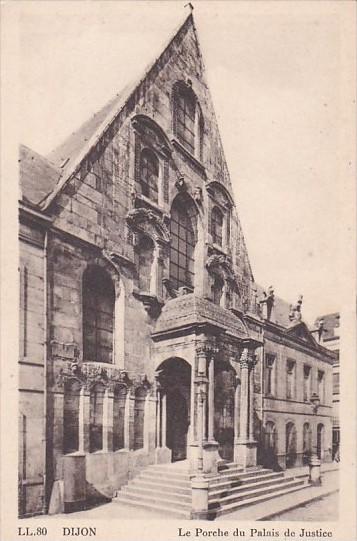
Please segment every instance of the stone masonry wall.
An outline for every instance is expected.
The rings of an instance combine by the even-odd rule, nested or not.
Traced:
[[[41,231],[23,223],[20,227],[20,314],[19,343],[20,347],[19,382],[20,395],[19,400],[19,515],[29,515],[42,512],[44,497],[44,452],[44,318],[44,280],[43,235]]]

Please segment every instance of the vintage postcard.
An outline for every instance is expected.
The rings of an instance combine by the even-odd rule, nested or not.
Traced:
[[[1,540],[172,541],[213,538],[286,541],[318,539],[353,541],[356,537],[356,327],[355,309],[356,3],[347,1],[198,1],[191,3],[172,1],[19,1],[2,3],[2,363]]]

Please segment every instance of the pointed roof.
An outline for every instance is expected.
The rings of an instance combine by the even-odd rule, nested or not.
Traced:
[[[310,345],[312,347],[318,347],[318,344],[305,322],[301,321],[296,321],[292,322],[286,332],[289,335],[296,337]]]
[[[185,16],[184,20],[176,30],[160,54],[146,69],[143,76],[132,84],[127,85],[122,91],[113,98],[98,112],[81,126],[77,131],[73,133],[53,151],[46,157],[62,169],[62,174],[60,179],[54,189],[49,192],[42,205],[44,209],[48,207],[56,196],[66,183],[78,170],[83,160],[90,152],[104,135],[121,112],[126,104],[144,81],[150,76],[163,60],[175,42],[190,28],[191,26],[197,39],[197,34],[194,23],[192,12],[187,16]]]
[[[20,186],[22,198],[26,203],[33,205],[38,205],[55,187],[59,181],[62,172],[61,169],[47,159],[25,145],[20,145],[19,154],[19,166]]]

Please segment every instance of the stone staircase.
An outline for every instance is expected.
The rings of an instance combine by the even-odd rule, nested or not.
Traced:
[[[209,489],[209,519],[214,520],[217,516],[231,512],[252,504],[258,503],[302,489],[308,486],[305,479],[289,476],[284,472],[275,472],[259,466],[245,470],[233,463],[222,465],[217,476],[210,478]],[[148,467],[119,491],[113,501],[123,504],[149,509],[173,517],[190,519],[191,515],[191,486],[187,461],[170,464],[154,465]]]

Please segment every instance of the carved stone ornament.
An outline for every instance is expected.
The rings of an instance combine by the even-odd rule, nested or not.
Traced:
[[[256,355],[249,350],[248,348],[244,348],[242,353],[239,359],[239,364],[240,362],[241,369],[247,369],[251,370],[256,365],[257,361]]]
[[[175,185],[177,189],[177,190],[181,192],[186,190],[187,188],[183,175],[180,175],[176,181],[175,180]]]
[[[78,344],[74,342],[68,343],[63,343],[53,340],[50,343],[50,349],[51,359],[71,360],[69,359],[75,360],[79,358],[79,349]]]
[[[115,367],[111,365],[105,366],[101,363],[97,363],[93,361],[89,361],[81,364],[76,362],[61,363],[61,367],[58,369],[54,379],[54,385],[53,390],[56,392],[63,392],[64,388],[65,382],[69,380],[75,380],[79,382],[81,386],[89,391],[95,384],[100,383],[104,385],[109,391],[113,391],[117,384],[124,385],[129,389],[142,386],[149,390],[152,386],[145,374],[130,374],[126,371]]]
[[[131,269],[136,266],[135,265],[133,261],[132,261],[128,258],[114,251],[106,250],[104,249],[102,250],[103,256],[114,268],[118,275],[120,275],[121,269],[122,267],[126,267]]]
[[[196,186],[194,191],[193,193],[193,197],[195,201],[198,205],[201,205],[203,202],[202,191],[201,187],[197,186]]]
[[[212,254],[208,259],[206,263],[206,267],[210,273],[215,274],[223,275],[224,279],[229,282],[233,285],[237,285],[237,278],[235,274],[233,269],[232,264],[230,257],[223,254]]]
[[[157,297],[157,296],[144,293],[137,291],[133,291],[133,296],[143,303],[145,311],[152,317],[158,317],[161,311],[163,303]]]
[[[170,243],[170,233],[163,219],[159,218],[152,210],[144,208],[136,208],[128,212],[126,219],[129,226],[144,233],[145,233],[155,241],[160,241],[163,243]]]
[[[197,356],[202,356],[206,358],[206,359],[210,359],[219,352],[219,348],[209,343],[197,343],[196,346],[196,352]]]

